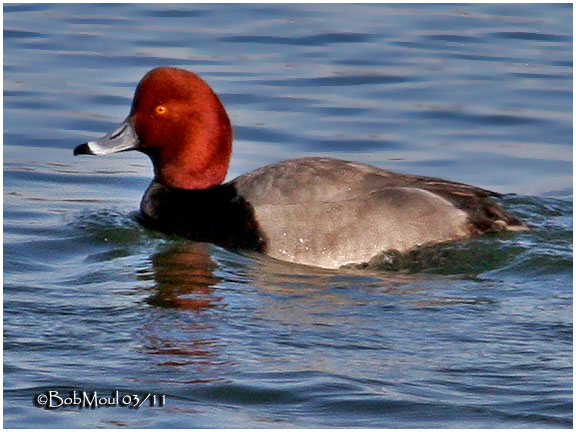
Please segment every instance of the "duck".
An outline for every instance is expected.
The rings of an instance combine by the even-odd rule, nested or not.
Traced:
[[[421,247],[504,231],[528,231],[527,225],[501,207],[495,200],[501,194],[478,187],[437,178],[397,173],[367,164],[327,157],[307,157],[287,160],[262,167],[225,183],[232,150],[232,126],[224,106],[215,92],[200,76],[187,70],[166,66],[152,69],[138,82],[129,115],[118,128],[97,140],[84,143],[74,148],[74,155],[104,155],[133,150],[146,154],[152,161],[154,176],[141,201],[139,219],[145,227],[199,242],[208,242],[228,249],[257,251],[283,261],[330,269],[365,264],[387,252],[404,253]]]

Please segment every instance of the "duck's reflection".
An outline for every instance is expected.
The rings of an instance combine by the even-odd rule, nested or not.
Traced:
[[[373,350],[376,346],[384,347],[395,343],[393,335],[397,332],[395,314],[408,308],[435,307],[465,301],[467,305],[474,300],[464,293],[459,300],[438,295],[447,281],[446,276],[409,274],[363,269],[324,270],[277,261],[259,254],[240,254],[216,249],[211,245],[184,241],[173,243],[151,257],[151,265],[145,272],[145,278],[154,280],[154,294],[146,301],[153,306],[141,334],[142,348],[159,368],[157,377],[145,379],[165,383],[198,384],[223,380],[230,368],[253,356],[270,360],[270,352],[281,350],[298,361],[299,367],[336,373],[341,364],[306,351],[320,345],[339,350]],[[371,328],[372,316],[389,315],[388,328]],[[283,367],[291,370],[296,366],[287,361]],[[360,355],[353,361],[363,362],[365,358]],[[179,368],[179,375],[174,375],[174,368]]]
[[[228,363],[222,356],[222,343],[216,335],[218,331],[214,323],[201,312],[213,310],[215,306],[223,306],[222,297],[215,294],[215,287],[222,280],[214,274],[217,266],[210,254],[212,247],[207,244],[183,241],[169,244],[151,257],[151,267],[145,270],[141,278],[154,281],[154,294],[147,299],[147,303],[155,307],[151,308],[149,318],[145,323],[140,336],[142,341],[141,350],[151,356],[151,361],[159,368],[157,377],[146,377],[147,382],[178,384],[203,384],[221,380],[219,371],[220,367]],[[190,369],[191,374],[185,371],[183,375],[173,376],[174,368]],[[166,370],[171,371],[168,376]]]
[[[217,266],[210,256],[208,250],[209,246],[203,243],[187,242],[172,244],[167,248],[156,254],[152,258],[152,267],[153,277],[156,282],[156,293],[148,301],[149,305],[194,310],[199,310],[212,307],[223,299],[214,294],[213,287],[222,280],[213,274]]]

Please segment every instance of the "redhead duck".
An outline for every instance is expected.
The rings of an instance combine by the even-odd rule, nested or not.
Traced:
[[[498,231],[526,231],[528,227],[489,198],[499,194],[476,187],[434,178],[395,173],[365,164],[323,157],[315,157],[287,160],[252,171],[224,184],[232,148],[232,127],[223,105],[208,84],[195,74],[178,68],[160,67],[148,72],[138,84],[129,116],[115,131],[97,140],[75,147],[74,154],[104,155],[129,150],[138,150],[148,155],[153,163],[154,177],[141,202],[141,220],[145,225],[164,232],[181,235],[196,241],[209,242],[225,247],[256,250],[285,261],[327,268],[364,263],[387,251],[404,252],[422,246]]]

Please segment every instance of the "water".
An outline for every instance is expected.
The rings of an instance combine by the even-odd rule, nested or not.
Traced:
[[[5,427],[528,427],[572,427],[572,5],[279,5],[29,4],[4,6],[4,415]],[[403,172],[447,178],[509,193],[503,204],[534,227],[530,233],[491,236],[391,257],[363,268],[328,271],[282,263],[254,253],[239,253],[162,235],[140,227],[133,216],[152,172],[145,155],[129,153],[102,158],[72,157],[74,146],[111,130],[127,115],[135,86],[146,71],[161,64],[183,67],[201,74],[221,96],[235,126],[235,147],[229,178],[284,158],[320,155],[352,159]],[[43,410],[34,405],[35,396],[48,390],[74,390],[166,395],[165,407]]]

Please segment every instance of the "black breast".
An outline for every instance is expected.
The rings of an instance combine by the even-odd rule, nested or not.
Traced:
[[[265,246],[265,240],[255,220],[253,207],[243,198],[239,195],[234,185],[230,184],[219,185],[205,190],[187,190],[167,187],[153,181],[148,189],[141,203],[141,221],[146,226],[166,233],[181,235],[195,241],[208,242],[229,248],[249,249],[263,251]]]

